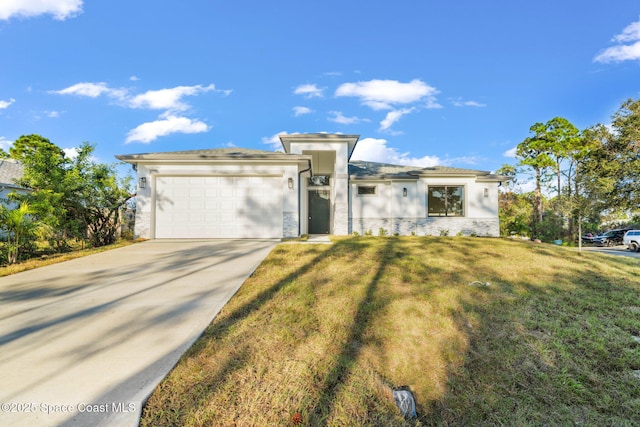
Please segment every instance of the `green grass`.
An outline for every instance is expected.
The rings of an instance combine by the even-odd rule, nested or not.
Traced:
[[[143,411],[142,426],[232,426],[293,426],[292,415],[300,413],[303,426],[387,425],[640,425],[640,381],[633,372],[640,369],[640,345],[633,338],[640,335],[640,267],[636,259],[581,253],[569,248],[498,239],[444,237],[352,237],[336,239],[333,245],[280,244],[247,281],[149,399]],[[408,385],[416,397],[419,419],[405,422],[393,402],[391,388]]]

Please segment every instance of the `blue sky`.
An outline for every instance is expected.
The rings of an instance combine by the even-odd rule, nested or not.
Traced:
[[[626,98],[640,98],[640,4],[636,0],[580,1],[575,0],[524,2],[463,0],[459,1],[408,0],[395,1],[236,1],[192,0],[184,1],[2,0],[0,4],[0,146],[6,150],[19,135],[41,134],[73,155],[73,149],[85,140],[96,145],[96,157],[100,162],[112,163],[116,154],[183,150],[234,146],[273,150],[279,133],[332,132],[362,135],[354,159],[423,166],[441,165],[494,171],[505,163],[513,164],[512,149],[528,135],[530,125],[562,115],[581,129],[600,123],[605,124]]]

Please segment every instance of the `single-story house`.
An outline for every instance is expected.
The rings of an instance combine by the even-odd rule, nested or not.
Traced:
[[[499,236],[498,201],[498,187],[507,177],[482,171],[445,167],[420,168],[350,160],[359,138],[355,135],[317,133],[279,136],[285,152],[231,148],[119,155],[118,159],[131,164],[137,172],[135,235],[142,238],[282,238],[313,234],[347,235],[356,232],[360,234],[425,235],[457,234],[491,236]]]
[[[16,180],[22,178],[24,171],[24,166],[16,160],[12,159],[0,159],[0,203],[10,205],[12,204],[7,203],[7,197],[10,193],[15,192],[19,194],[23,194],[29,192],[29,190],[16,184]]]

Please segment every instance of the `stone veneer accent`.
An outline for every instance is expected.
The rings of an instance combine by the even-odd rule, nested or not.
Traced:
[[[284,211],[283,214],[283,237],[297,237],[299,232],[298,221],[298,212]]]
[[[380,229],[385,230],[387,235],[410,235],[413,233],[418,236],[430,235],[433,236],[438,236],[446,234],[450,236],[454,236],[460,233],[467,236],[472,235],[482,236],[499,237],[500,233],[499,228],[499,219],[483,218],[427,217],[429,218],[391,218],[381,219],[359,218],[353,218],[349,220],[349,228],[351,233],[356,232],[362,236],[369,231],[374,235],[380,235]]]

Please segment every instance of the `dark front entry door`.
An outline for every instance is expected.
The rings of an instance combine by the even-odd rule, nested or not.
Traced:
[[[308,224],[309,234],[329,234],[330,214],[330,192],[327,190],[309,190],[309,222]]]

